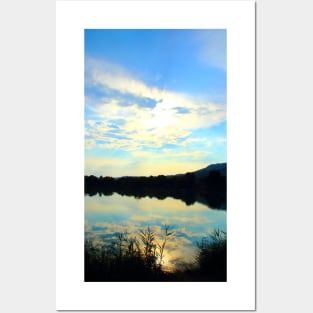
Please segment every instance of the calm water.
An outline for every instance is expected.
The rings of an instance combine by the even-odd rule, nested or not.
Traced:
[[[120,233],[126,232],[130,235],[138,235],[140,229],[149,227],[156,232],[159,241],[161,242],[164,234],[164,224],[169,224],[171,229],[176,231],[176,235],[167,244],[165,250],[164,267],[170,270],[186,262],[193,262],[196,248],[196,243],[209,234],[213,230],[218,228],[226,232],[226,211],[212,209],[205,205],[197,202],[192,205],[187,206],[183,201],[171,198],[167,198],[163,200],[148,197],[139,199],[114,194],[111,196],[85,196],[85,239],[91,240],[96,244],[108,243]]]

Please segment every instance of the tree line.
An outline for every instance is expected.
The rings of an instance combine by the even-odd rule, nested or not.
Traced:
[[[121,195],[132,196],[137,198],[146,197],[155,197],[159,199],[164,199],[167,197],[183,200],[187,205],[191,205],[197,201],[207,205],[215,209],[226,209],[226,202],[227,180],[226,176],[221,175],[219,171],[211,170],[207,176],[199,177],[194,174],[189,172],[181,175],[167,176],[163,175],[153,176],[124,177],[116,178],[105,176],[96,177],[95,175],[85,176],[85,194],[90,196],[97,195],[111,195],[115,192]]]

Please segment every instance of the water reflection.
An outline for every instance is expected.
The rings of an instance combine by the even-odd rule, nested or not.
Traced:
[[[108,243],[120,233],[127,233],[130,235],[138,235],[140,231],[148,226],[155,231],[158,242],[162,242],[164,235],[164,225],[168,223],[175,232],[175,237],[168,241],[164,253],[164,267],[168,270],[178,268],[183,264],[193,262],[194,253],[196,248],[196,243],[215,229],[220,229],[226,232],[226,211],[210,209],[207,205],[197,202],[191,205],[186,205],[183,201],[171,198],[167,198],[163,200],[148,197],[142,198],[138,198],[122,196],[118,194],[114,194],[111,196],[85,196],[85,239],[93,241],[96,244]]]
[[[133,196],[137,198],[143,198],[148,197],[163,200],[169,197],[182,200],[187,205],[193,205],[196,201],[204,204],[211,208],[226,210],[227,176],[221,172],[216,170],[212,170],[204,176],[200,176],[193,173],[187,173],[183,175],[165,176],[164,175],[145,177],[123,177],[119,178],[105,177],[85,176],[85,194],[90,196],[99,195],[110,196],[117,193],[123,196]],[[226,168],[226,163],[222,165]]]

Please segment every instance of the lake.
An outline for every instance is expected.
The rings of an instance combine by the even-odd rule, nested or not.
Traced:
[[[170,230],[175,231],[175,236],[169,240],[166,244],[164,252],[163,265],[164,269],[170,271],[176,268],[181,268],[184,264],[193,262],[198,243],[202,238],[206,237],[215,229],[219,229],[226,232],[226,217],[227,211],[212,209],[204,204],[197,202],[191,205],[187,205],[181,200],[168,197],[162,200],[148,197],[142,198],[123,196],[115,193],[110,196],[100,196],[99,194],[92,196],[85,195],[85,239],[91,241],[96,245],[109,244],[120,233],[126,233],[131,236],[138,236],[140,231],[148,227],[155,232],[158,241],[162,242],[164,235],[164,224],[170,225]]]

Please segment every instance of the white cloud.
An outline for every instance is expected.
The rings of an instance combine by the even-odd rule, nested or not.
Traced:
[[[219,143],[224,143],[228,140],[224,137],[218,137],[217,139],[216,137],[216,142]]]
[[[85,223],[85,230],[87,233],[85,239],[91,240],[94,246],[102,247],[105,244],[109,244],[116,237],[115,234],[118,233],[128,234],[128,236],[137,236],[138,239],[140,237],[138,235],[140,230],[145,229],[142,225],[136,225],[129,223],[116,223],[100,222],[92,225],[89,223]],[[184,260],[184,262],[192,262],[194,255],[195,251],[195,247],[192,241],[184,237],[174,236],[167,241],[164,252],[164,258],[163,260],[165,268],[169,270],[175,268],[174,264],[179,260]],[[156,236],[156,240],[158,243],[162,243],[164,239],[164,229],[160,225],[156,225],[150,229],[155,232]],[[100,230],[94,231],[92,230],[93,226]],[[140,244],[142,246],[141,241]]]
[[[147,97],[155,99],[162,97],[162,91],[156,88],[150,87],[130,75],[128,72],[118,65],[103,61],[100,62],[89,58],[86,62],[86,67],[88,80],[86,81],[94,85],[101,85],[110,89],[117,90],[122,93],[129,93],[141,97]]]
[[[227,49],[226,30],[217,30],[213,32],[199,31],[197,37],[196,37],[201,46],[200,53],[200,57],[203,62],[210,66],[213,66],[221,69],[226,70],[226,61],[227,63],[226,57]]]
[[[186,95],[148,86],[143,82],[133,77],[119,66],[105,62],[98,62],[94,60],[88,60],[86,65],[88,81],[94,85],[117,92],[119,95],[108,99],[100,99],[92,104],[90,100],[88,106],[94,119],[86,121],[86,147],[92,147],[96,143],[98,148],[121,149],[132,151],[139,148],[150,147],[159,148],[166,144],[177,144],[178,140],[182,146],[187,146],[191,143],[200,139],[193,139],[187,138],[194,129],[205,128],[218,124],[226,119],[226,106],[208,102]],[[154,100],[156,103],[153,108],[140,106],[140,99],[147,98]],[[123,105],[120,100],[129,95],[135,98],[130,105]],[[118,120],[124,122],[112,129],[109,125],[111,120]],[[181,107],[185,110],[184,114],[180,114]],[[116,137],[117,133],[121,134],[123,138]],[[98,119],[98,123],[94,122]]]
[[[176,150],[168,149],[163,149],[158,153],[150,151],[133,151],[132,154],[135,157],[143,158],[150,159],[148,158],[155,159],[163,159],[168,161],[169,159],[174,158],[178,158],[185,157],[191,159],[197,159],[202,158],[208,156],[212,154],[212,152],[208,151],[191,151],[177,152]]]
[[[129,168],[130,164],[129,160],[124,159],[120,158],[111,158],[105,157],[107,158],[99,157],[86,157],[85,160],[85,165],[84,169],[86,175],[92,175],[99,176],[103,175],[108,176],[123,176],[127,170]]]

